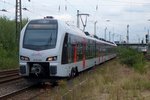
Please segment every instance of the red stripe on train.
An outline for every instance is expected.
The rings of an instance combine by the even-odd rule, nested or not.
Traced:
[[[74,63],[76,63],[77,59],[77,45],[75,43],[74,48]]]

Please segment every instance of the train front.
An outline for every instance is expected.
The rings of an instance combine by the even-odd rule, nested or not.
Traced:
[[[19,57],[20,71],[20,75],[23,76],[28,79],[38,79],[40,82],[40,79],[47,79],[51,76],[55,76],[57,72],[57,68],[56,68],[55,64],[58,60],[58,53],[56,49],[57,40],[58,36],[58,24],[57,20],[51,19],[40,19],[38,20],[33,20],[28,23],[23,29],[20,36],[20,40]],[[50,62],[53,62],[53,64],[50,64]]]

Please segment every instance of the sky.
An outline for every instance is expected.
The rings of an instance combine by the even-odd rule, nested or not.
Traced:
[[[26,8],[29,10],[22,10],[23,19],[24,18],[29,18],[29,20],[33,19],[42,18],[45,16],[54,16],[54,17],[68,22],[72,24],[76,25],[77,21],[76,14],[77,16],[77,10],[79,10],[81,14],[85,13],[90,15],[87,19],[87,25],[85,30],[89,32],[90,34],[94,34],[94,24],[97,20],[96,27],[96,35],[99,37],[104,38],[105,30],[106,26],[107,27],[106,34],[106,39],[109,40],[109,32],[110,34],[110,40],[113,41],[113,34],[114,36],[114,40],[117,41],[126,41],[127,29],[127,25],[129,25],[129,42],[132,43],[138,43],[143,39],[145,42],[145,36],[148,32],[148,29],[150,29],[150,21],[148,21],[150,18],[150,1],[148,0],[44,0],[30,0],[30,2],[27,0],[22,0],[22,8]],[[0,16],[6,16],[11,19],[15,19],[15,4],[16,0],[0,0],[0,10],[5,9],[9,12],[4,12],[0,11]],[[80,29],[83,29],[81,21],[80,22]],[[85,16],[82,16],[83,20],[85,20]]]

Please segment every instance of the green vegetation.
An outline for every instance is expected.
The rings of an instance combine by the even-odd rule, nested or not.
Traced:
[[[126,47],[127,48],[123,47],[119,47],[118,49],[118,53],[120,60],[120,61],[122,64],[126,64],[128,66],[133,68],[138,71],[142,73],[146,71],[144,64],[145,66],[145,59],[142,53],[141,53],[134,49]]]
[[[57,100],[150,100],[150,82],[149,78],[150,72],[150,63],[148,63],[145,65],[149,68],[148,69],[147,73],[140,74],[139,72],[133,70],[133,69],[119,63],[119,59],[116,59],[102,65],[98,66],[90,71],[90,72],[81,73],[79,76],[72,80],[68,82],[69,81],[61,81],[59,85],[60,86],[58,86],[54,88],[46,88],[45,93],[42,94],[36,98],[34,99],[37,100],[45,100],[50,99]]]
[[[18,42],[16,40],[16,33],[15,24],[15,20],[11,20],[5,17],[0,17],[0,70],[6,69],[10,69],[17,68],[18,66]],[[28,21],[24,20],[23,23],[25,23]]]

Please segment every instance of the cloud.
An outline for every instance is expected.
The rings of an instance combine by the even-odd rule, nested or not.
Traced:
[[[63,14],[61,15],[54,15],[55,18],[60,19],[66,21],[72,21],[73,19],[71,15],[67,14]]]
[[[92,23],[97,20],[98,21],[97,25],[98,29],[97,28],[103,37],[104,31],[107,25],[109,31],[113,31],[119,34],[126,36],[126,25],[130,23],[131,31],[130,29],[131,35],[131,39],[134,41],[136,39],[132,39],[136,37],[136,36],[132,34],[139,34],[139,36],[143,37],[142,33],[144,33],[143,27],[150,27],[150,23],[146,20],[150,19],[150,1],[148,0],[92,0],[94,1],[88,0],[48,0],[43,2],[42,0],[31,0],[31,3],[26,0],[22,0],[22,7],[25,7],[29,9],[29,11],[23,11],[23,18],[24,18],[28,17],[29,19],[42,18],[46,16],[53,16],[59,19],[66,21],[74,21],[74,24],[76,24],[76,16],[77,10],[80,10],[80,13],[87,13],[91,15],[88,17],[88,21],[92,20],[93,20],[93,22],[89,22],[88,22],[87,27],[87,31],[91,31],[93,34],[94,24]],[[6,0],[4,1],[9,2],[9,4],[1,2],[0,3],[0,9],[5,8],[10,12],[8,13],[0,12],[1,16],[5,15],[10,18],[14,18],[15,14],[15,1],[10,0]],[[98,9],[96,11],[96,5],[98,5]],[[67,12],[65,9],[66,4],[67,6]],[[108,19],[110,22],[105,21]],[[60,12],[59,9],[59,5],[60,7]]]
[[[124,9],[125,12],[134,13],[149,13],[150,11],[150,4],[144,4],[146,5],[138,6],[134,6],[128,7]]]

